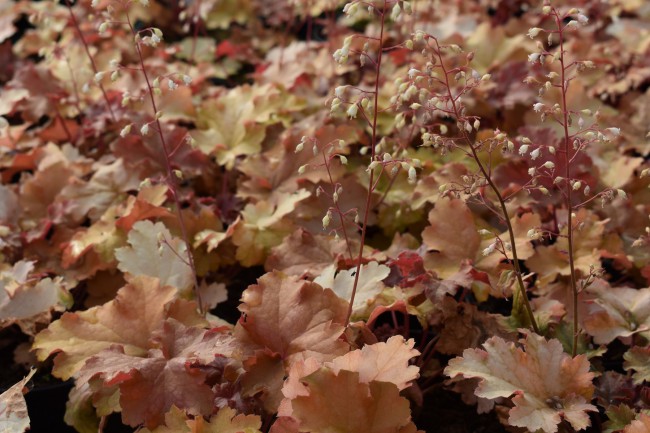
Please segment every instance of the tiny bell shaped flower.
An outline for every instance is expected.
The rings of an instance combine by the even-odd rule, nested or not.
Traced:
[[[352,3],[348,3],[344,6],[343,11],[346,15],[350,16],[354,15],[357,11],[358,7],[358,3],[354,3],[350,2]]]
[[[393,8],[391,12],[391,18],[392,20],[396,20],[400,15],[402,11],[401,6],[400,8],[399,3],[396,3]]]
[[[544,110],[545,104],[538,102],[533,105],[533,108],[535,112],[541,112],[543,108]]]
[[[519,154],[522,156],[526,155],[528,153],[529,145],[525,144],[523,145],[521,145],[519,149]]]
[[[408,171],[408,181],[410,184],[414,184],[416,182],[417,176],[416,170],[415,167],[411,166]]]
[[[540,60],[541,54],[539,53],[533,53],[528,56],[528,61],[532,63],[534,63]]]
[[[146,136],[148,134],[149,130],[149,125],[147,124],[145,124],[141,127],[140,132],[143,136]]]
[[[348,114],[349,118],[357,118],[358,108],[357,104],[353,104],[348,108],[347,112],[347,116]]]
[[[132,124],[127,124],[120,132],[120,136],[123,138],[127,136],[130,132],[132,128]]]
[[[323,229],[326,229],[329,225],[331,221],[331,213],[328,211],[322,220]]]
[[[482,251],[482,255],[485,256],[487,256],[494,252],[496,249],[496,242],[497,241],[493,242],[486,248]]]
[[[342,49],[338,49],[333,53],[333,57],[336,62],[341,65],[347,62],[348,56]]]
[[[535,27],[531,28],[530,28],[527,35],[532,39],[538,35],[543,29]]]

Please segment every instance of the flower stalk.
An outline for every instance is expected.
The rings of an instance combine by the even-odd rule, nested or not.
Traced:
[[[180,199],[178,191],[178,176],[172,165],[170,151],[164,136],[160,119],[157,113],[159,113],[155,99],[155,93],[144,62],[144,58],[140,44],[139,38],[136,37],[138,34],[133,25],[127,10],[125,10],[126,21],[135,41],[135,47],[140,65],[141,70],[144,76],[151,105],[154,115],[154,121],[163,152],[165,163],[167,183],[170,189],[173,198],[180,227],[182,238],[186,246],[188,254],[188,266],[190,267],[193,279],[194,291],[201,314],[205,314],[205,308],[202,302],[195,263],[192,252],[192,248],[182,211]]]

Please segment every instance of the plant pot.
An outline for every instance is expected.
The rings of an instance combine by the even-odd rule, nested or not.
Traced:
[[[46,384],[37,385],[25,395],[31,427],[29,433],[74,433],[77,431],[64,422],[64,416],[69,392],[74,384],[71,380],[66,382],[57,382]]]
[[[38,384],[25,395],[29,414],[31,427],[28,433],[76,433],[77,431],[65,423],[64,418],[69,393],[75,383],[71,380],[66,382],[57,381],[45,384]],[[113,414],[107,418],[102,432],[107,433],[132,433],[134,429],[124,425],[121,422],[120,414]]]

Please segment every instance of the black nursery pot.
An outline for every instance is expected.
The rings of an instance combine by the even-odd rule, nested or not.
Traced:
[[[59,381],[35,386],[25,395],[31,427],[28,433],[77,433],[75,429],[69,426],[64,421],[64,417],[68,395],[75,383],[71,380],[64,382]],[[132,433],[135,429],[121,424],[120,414],[112,414],[107,420],[103,429],[104,433]]]
[[[33,388],[25,395],[31,427],[29,433],[75,433],[76,430],[67,425],[64,421],[64,417],[68,395],[73,386],[72,380],[65,382],[59,382],[37,385]]]

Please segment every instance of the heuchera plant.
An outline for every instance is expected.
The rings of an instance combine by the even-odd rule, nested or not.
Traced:
[[[23,433],[30,424],[23,394],[29,381],[60,380],[71,384],[64,421],[81,433],[108,432],[118,423],[144,433],[258,432],[285,433],[411,433],[429,431],[594,431],[636,433],[650,431],[650,239],[649,152],[650,14],[643,2],[492,2],[424,2],[393,0],[207,0],[172,2],[148,0],[11,1],[0,6],[0,319],[3,369],[13,377],[2,381],[0,424],[12,433]]]

